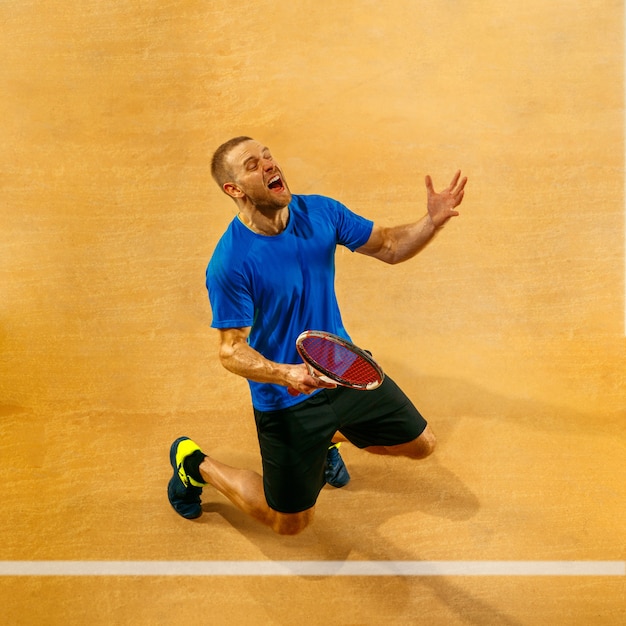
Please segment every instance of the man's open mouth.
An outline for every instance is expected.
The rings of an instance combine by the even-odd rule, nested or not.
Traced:
[[[279,175],[275,175],[277,176],[272,177],[269,182],[268,185],[269,189],[273,190],[274,191],[281,191],[284,189],[284,185],[282,179]]]

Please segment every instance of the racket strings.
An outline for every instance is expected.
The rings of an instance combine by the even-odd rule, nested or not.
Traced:
[[[345,346],[332,342],[327,339],[319,337],[308,337],[302,342],[302,347],[314,365],[352,384],[368,384],[380,380],[381,376],[379,370],[363,356]]]

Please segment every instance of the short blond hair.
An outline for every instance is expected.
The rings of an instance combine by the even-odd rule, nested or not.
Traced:
[[[232,182],[233,174],[226,163],[227,157],[231,150],[241,143],[248,141],[252,141],[252,138],[245,136],[240,136],[231,139],[219,146],[213,155],[211,163],[211,174],[221,189],[226,182]]]

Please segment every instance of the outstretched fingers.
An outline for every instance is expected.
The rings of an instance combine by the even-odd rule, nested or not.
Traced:
[[[446,189],[441,193],[448,193],[451,195],[457,195],[463,192],[464,189],[467,182],[467,177],[461,178],[461,170],[457,170],[447,189]],[[426,175],[425,180],[425,184],[429,193],[436,193],[434,187],[432,179],[430,175]]]
[[[433,223],[436,227],[440,227],[452,217],[460,215],[455,209],[461,204],[463,199],[465,186],[467,182],[467,177],[461,177],[461,171],[459,168],[454,175],[449,186],[440,192],[436,192],[430,175],[425,176],[425,182],[427,190],[427,209]]]
[[[467,177],[460,178],[461,174],[461,170],[458,170],[453,178],[449,188],[449,193],[454,202],[455,207],[459,205],[462,201],[464,196],[464,192],[465,186],[467,182]]]
[[[453,191],[457,184],[459,180],[461,174],[461,170],[457,170],[448,188],[451,191]]]

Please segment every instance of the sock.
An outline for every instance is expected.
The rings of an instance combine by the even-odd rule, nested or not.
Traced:
[[[197,450],[186,457],[183,461],[183,467],[188,476],[201,483],[205,483],[199,469],[199,466],[203,461],[206,456],[201,450]]]

